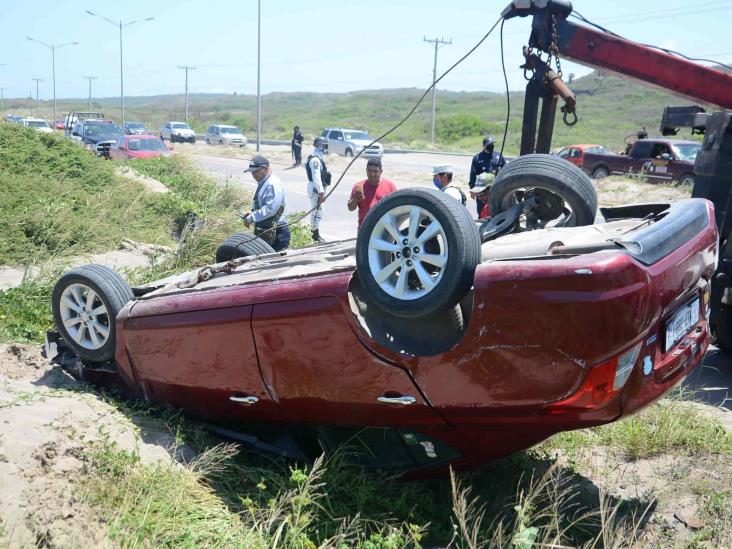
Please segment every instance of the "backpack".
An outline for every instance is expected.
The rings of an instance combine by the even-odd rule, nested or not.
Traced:
[[[330,184],[332,179],[332,175],[327,169],[326,165],[323,159],[319,158],[321,165],[320,173],[321,177],[321,181],[325,190]],[[312,171],[310,165],[310,160],[317,155],[311,154],[307,159],[305,164],[305,168],[307,173],[308,181],[313,181]]]

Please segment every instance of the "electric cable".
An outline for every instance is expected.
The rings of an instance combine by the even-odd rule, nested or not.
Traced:
[[[659,50],[672,55],[675,55],[690,61],[706,62],[720,66],[732,71],[732,66],[726,64],[712,59],[691,57],[674,50],[650,44],[635,42],[642,46]],[[594,27],[608,34],[627,41],[628,39],[600,25],[589,20],[575,10],[569,15],[584,22],[589,25]]]
[[[500,40],[501,64],[505,84],[507,107],[506,119],[500,153],[499,154],[499,162],[503,157],[503,153],[507,136],[510,114],[510,96],[506,72],[505,68],[504,51],[503,29],[505,18],[501,20],[500,34],[499,32]]]
[[[490,35],[499,23],[505,21],[501,15],[496,21],[477,43],[471,48],[467,52],[436,79],[424,92],[404,118],[390,129],[375,139],[354,156],[344,169],[340,176],[323,198],[321,205],[328,199],[338,186],[347,172],[358,158],[362,156],[363,152],[373,145],[391,134],[404,124],[414,113],[432,89],[446,76],[472,54]],[[309,210],[296,219],[280,226],[292,226],[297,224],[318,208],[316,207]],[[274,230],[276,231],[277,225],[267,229],[261,233]],[[504,66],[504,78],[506,78],[505,68]],[[506,80],[506,89],[508,90],[507,79]],[[507,115],[506,129],[508,124],[508,117]],[[500,25],[502,30],[503,24]]]

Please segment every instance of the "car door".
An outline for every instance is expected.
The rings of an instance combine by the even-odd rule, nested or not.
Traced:
[[[282,406],[284,415],[288,421],[357,427],[362,426],[444,426],[444,421],[425,400],[405,369],[391,364],[369,351],[356,336],[348,321],[343,302],[332,295],[324,295],[315,289],[316,284],[293,284],[293,291],[298,290],[303,298],[255,305],[252,318],[252,326],[263,378],[273,397]],[[348,277],[343,277],[343,287],[347,287]]]
[[[656,143],[652,149],[649,162],[646,165],[646,173],[650,180],[656,182],[664,182],[671,179],[671,165],[672,152],[667,144],[663,143]]]
[[[627,162],[624,172],[628,173],[632,173],[636,174],[644,172],[644,167],[649,160],[652,151],[653,143],[645,141],[639,141],[634,143],[628,155]]]
[[[343,137],[343,133],[338,130],[331,130],[328,140],[329,140],[328,145],[329,151],[340,155],[345,155],[345,149]]]
[[[240,420],[259,419],[277,420],[279,408],[271,399],[260,374],[251,326],[252,305],[236,305],[228,293],[201,294],[197,292],[165,299],[141,301],[135,304],[124,326],[126,348],[139,378],[144,384],[146,397],[153,402],[171,404],[203,418]]]

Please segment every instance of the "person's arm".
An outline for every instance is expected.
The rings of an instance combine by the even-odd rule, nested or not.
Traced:
[[[474,187],[477,175],[478,175],[477,170],[477,157],[473,157],[471,164],[470,176],[469,181],[469,187],[472,188]]]
[[[363,192],[363,183],[359,184],[356,184],[353,188],[349,199],[347,203],[348,211],[353,211],[357,208],[361,201],[364,197]]]
[[[310,161],[310,168],[312,177],[312,181],[315,188],[315,192],[322,196],[324,189],[321,178],[321,160],[315,155]]]

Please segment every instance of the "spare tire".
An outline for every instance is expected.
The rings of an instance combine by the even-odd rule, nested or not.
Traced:
[[[357,269],[364,291],[373,302],[384,310],[397,316],[413,318],[423,316],[456,305],[472,286],[475,269],[480,260],[480,239],[476,225],[465,207],[457,200],[441,192],[429,189],[414,188],[397,191],[380,200],[367,215],[358,233],[356,248]]]
[[[507,164],[499,171],[491,191],[490,201],[491,211],[493,215],[503,212],[521,200],[521,195],[530,190],[534,190],[540,201],[538,216],[545,225],[552,221],[561,226],[576,226],[593,225],[596,216],[598,201],[594,185],[588,176],[578,167],[557,156],[544,154],[529,154],[517,158]]]
[[[108,267],[99,265],[86,265],[64,273],[54,287],[52,294],[52,308],[55,325],[68,345],[82,359],[94,362],[107,362],[114,358],[116,342],[116,317],[119,312],[133,297],[131,289],[120,275]]]
[[[276,252],[269,244],[252,233],[243,231],[234,233],[229,237],[217,248],[216,252],[215,261],[219,263],[242,257],[272,253]]]

